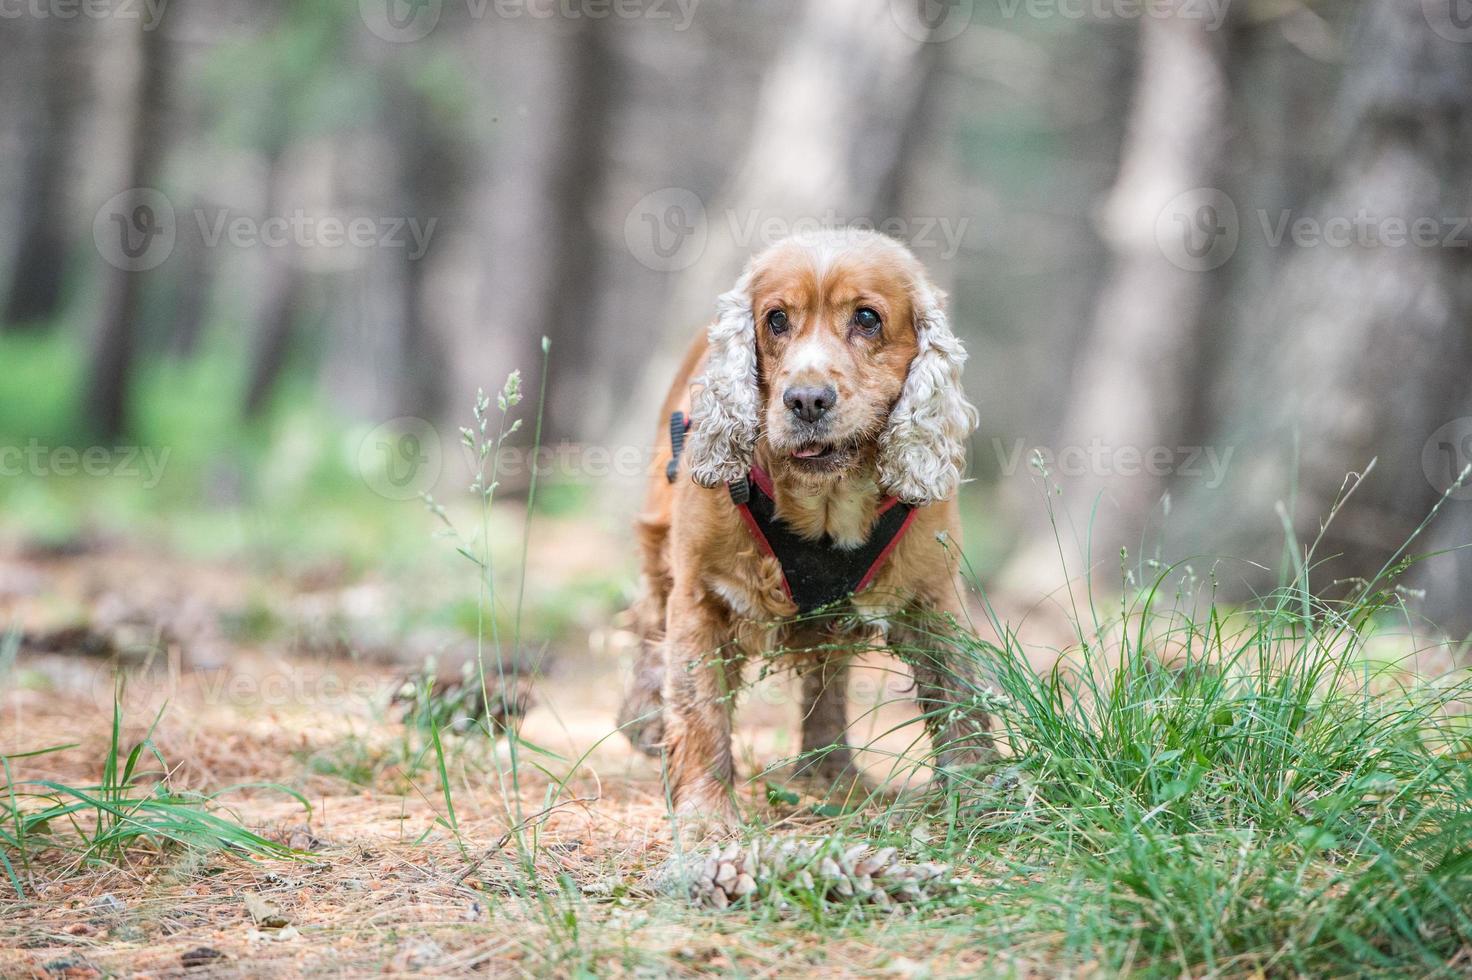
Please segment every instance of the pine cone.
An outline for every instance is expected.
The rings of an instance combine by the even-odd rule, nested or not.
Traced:
[[[825,902],[870,904],[882,908],[925,903],[953,893],[961,883],[950,877],[950,867],[938,863],[901,863],[894,847],[875,849],[864,843],[847,846],[832,838],[817,841],[760,839],[745,845],[734,843],[699,854],[688,855],[670,868],[661,884],[664,891],[683,895],[696,905],[723,910],[737,901],[766,902],[786,909],[794,892],[809,892]]]
[[[482,685],[473,662],[463,663],[458,675],[437,671],[433,659],[427,661],[422,671],[408,675],[400,682],[392,700],[405,705],[404,723],[421,727],[449,727],[458,734],[465,734],[473,728],[477,720],[486,719],[492,734],[499,734],[517,726],[528,710],[532,700],[530,683],[518,677],[506,677],[506,686],[501,688],[498,678],[489,675],[484,679],[489,699],[489,710],[484,702]]]

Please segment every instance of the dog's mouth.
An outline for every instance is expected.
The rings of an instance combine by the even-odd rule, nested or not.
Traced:
[[[801,470],[814,473],[830,472],[847,464],[849,453],[845,446],[835,443],[811,442],[801,445],[790,453],[790,460]]]

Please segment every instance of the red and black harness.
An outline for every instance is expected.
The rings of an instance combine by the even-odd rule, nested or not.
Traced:
[[[729,484],[729,492],[737,512],[760,548],[779,562],[785,592],[805,615],[867,589],[910,527],[917,513],[915,508],[890,496],[881,501],[870,537],[856,548],[840,548],[828,535],[814,541],[800,536],[775,515],[774,491],[769,476],[759,467],[754,467],[746,479]],[[681,411],[673,413],[670,428],[673,456],[665,471],[672,484],[677,476],[679,459],[691,423]]]

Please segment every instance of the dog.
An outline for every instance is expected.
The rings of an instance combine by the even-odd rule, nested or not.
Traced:
[[[637,530],[643,571],[635,611],[641,643],[618,723],[637,748],[665,756],[668,787],[677,813],[714,832],[735,827],[730,704],[747,657],[790,652],[802,665],[804,775],[836,780],[855,771],[846,742],[845,661],[833,649],[877,637],[910,665],[939,768],[982,763],[990,756],[989,719],[977,698],[975,670],[949,652],[934,624],[965,622],[964,588],[956,568],[961,536],[955,498],[964,470],[966,440],[979,421],[960,384],[966,352],[949,327],[941,294],[906,246],[875,232],[840,229],[783,239],[751,259],[732,290],[718,297],[716,320],[690,345],[663,406],[657,452],[666,465],[651,478]]]

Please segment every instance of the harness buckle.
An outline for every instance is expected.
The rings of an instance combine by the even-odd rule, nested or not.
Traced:
[[[679,459],[683,451],[685,440],[690,424],[682,411],[676,411],[671,414],[669,428],[672,450],[672,458],[667,464],[665,472],[668,482],[672,484],[676,482],[679,464]]]

